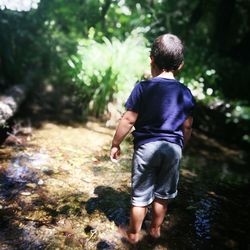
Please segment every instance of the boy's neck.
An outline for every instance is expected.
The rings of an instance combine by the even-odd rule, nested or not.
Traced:
[[[176,72],[172,71],[167,71],[163,69],[159,69],[155,63],[154,62],[153,58],[151,58],[151,73],[152,77],[160,77],[170,79],[175,79],[174,74]]]
[[[169,71],[171,72],[162,71],[161,73],[159,72],[161,74],[159,74],[155,76],[169,79],[175,79],[173,72]]]

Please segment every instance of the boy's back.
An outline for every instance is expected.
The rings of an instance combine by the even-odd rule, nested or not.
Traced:
[[[130,243],[135,244],[140,240],[140,230],[147,211],[147,206],[151,204],[152,210],[152,220],[149,229],[149,234],[155,238],[159,238],[161,225],[167,211],[167,201],[177,196],[177,186],[179,178],[179,164],[182,154],[181,149],[188,141],[191,135],[193,118],[192,117],[192,112],[194,105],[194,100],[190,91],[173,77],[181,69],[184,64],[183,45],[179,38],[171,34],[165,34],[156,38],[152,45],[150,54],[152,79],[147,81],[143,81],[136,85],[126,103],[127,110],[124,114],[119,123],[112,142],[110,157],[112,161],[117,161],[120,154],[120,144],[133,126],[135,126],[134,137],[135,148],[132,163],[131,208],[129,228],[123,232]]]
[[[126,103],[126,109],[138,113],[138,117],[135,123],[135,131],[133,132],[135,147],[137,147],[148,142],[160,140],[164,140],[175,143],[183,147],[183,139],[182,126],[187,117],[191,114],[194,105],[194,101],[191,93],[188,88],[175,79],[170,79],[159,77],[155,77],[150,80],[138,83],[132,92]]]

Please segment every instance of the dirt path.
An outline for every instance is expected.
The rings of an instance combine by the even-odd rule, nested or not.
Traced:
[[[118,227],[128,224],[130,199],[130,179],[131,143],[123,143],[123,149],[124,153],[119,165],[115,165],[110,162],[108,155],[111,140],[114,130],[106,128],[102,123],[96,121],[67,125],[62,125],[56,122],[43,120],[32,132],[32,136],[18,136],[7,141],[9,145],[0,146],[0,249],[100,249],[129,249],[129,245],[123,241],[117,231]],[[178,198],[169,205],[169,212],[165,219],[162,230],[162,238],[156,242],[152,242],[145,236],[137,249],[149,250],[170,249],[239,249],[248,246],[250,241],[248,234],[250,228],[244,221],[249,218],[248,210],[250,203],[248,195],[249,185],[249,172],[246,166],[246,152],[239,149],[231,148],[213,139],[195,132],[187,153],[185,152],[181,166],[181,177]],[[142,230],[143,236],[150,217],[150,210]]]
[[[113,130],[107,128],[96,122],[89,122],[84,125],[78,125],[74,127],[59,125],[46,122],[41,128],[34,130],[31,138],[25,145],[21,145],[1,148],[1,156],[5,156],[9,152],[13,152],[9,155],[10,161],[2,159],[1,163],[2,177],[4,181],[2,188],[6,192],[2,192],[0,212],[2,219],[0,237],[0,249],[24,249],[126,249],[117,232],[117,225],[127,223],[129,198],[128,191],[130,183],[130,176],[129,171],[113,164],[108,160],[108,152]],[[123,157],[123,161],[130,161]]]

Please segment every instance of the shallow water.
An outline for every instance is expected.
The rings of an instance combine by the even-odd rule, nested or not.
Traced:
[[[194,223],[196,235],[202,240],[202,239],[209,240],[211,239],[211,225],[213,222],[213,218],[215,213],[218,208],[216,205],[217,201],[213,198],[208,197],[207,199],[201,199],[197,205],[197,208],[195,212],[195,221]]]

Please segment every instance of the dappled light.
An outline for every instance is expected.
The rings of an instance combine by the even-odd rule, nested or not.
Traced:
[[[142,224],[141,239],[135,247],[142,250],[170,249],[248,249],[250,245],[249,231],[250,187],[250,151],[250,72],[248,55],[250,40],[249,14],[250,6],[247,1],[206,1],[196,0],[162,1],[103,0],[99,1],[27,0],[0,0],[0,249],[131,249],[131,245],[120,233],[121,228],[128,226],[131,206],[131,164],[134,150],[132,135],[128,135],[121,146],[122,154],[117,164],[110,161],[109,152],[114,131],[125,110],[124,104],[136,84],[151,79],[153,60],[150,56],[150,47],[154,39],[163,33],[172,33],[180,37],[184,44],[184,66],[177,72],[172,72],[177,80],[190,89],[195,99],[195,108],[190,114],[194,119],[191,140],[184,148],[180,168],[180,177],[177,197],[169,202],[167,214],[162,225],[160,238],[152,239],[148,233],[153,214],[151,205]],[[174,105],[168,105],[168,110],[183,105],[183,96],[179,95]],[[152,99],[158,101],[160,97],[156,96]],[[154,108],[154,103],[148,104]]]
[[[7,9],[15,11],[30,11],[32,9],[37,9],[39,4],[40,0],[1,0],[0,3],[0,9],[5,10],[3,9]]]

